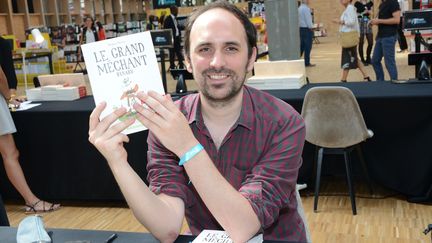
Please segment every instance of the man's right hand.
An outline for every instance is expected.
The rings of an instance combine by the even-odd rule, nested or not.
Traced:
[[[135,119],[134,118],[130,118],[115,125],[111,126],[118,118],[126,114],[126,108],[120,108],[116,110],[112,113],[101,120],[98,120],[102,112],[106,106],[106,102],[104,102],[98,105],[97,105],[90,116],[89,123],[89,140],[99,151],[107,160],[110,166],[114,163],[118,163],[122,162],[127,161],[127,153],[122,144],[130,141],[127,135],[120,133],[125,129],[134,123]]]

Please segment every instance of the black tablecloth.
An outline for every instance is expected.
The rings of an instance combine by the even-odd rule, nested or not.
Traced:
[[[105,242],[113,233],[117,234],[117,238],[112,243],[155,243],[159,242],[151,234],[147,233],[121,232],[106,231],[94,230],[86,230],[64,229],[49,229],[48,227],[47,232],[52,231],[52,243],[75,242],[94,242],[98,243]],[[16,243],[16,236],[17,228],[11,227],[0,227],[0,235],[1,243]],[[180,235],[174,243],[189,243],[194,240],[195,236]],[[272,241],[264,240],[263,243],[289,243],[291,242],[277,241]]]
[[[357,98],[367,125],[376,135],[363,144],[363,149],[370,174],[375,182],[409,197],[421,197],[426,195],[432,184],[432,84],[394,84],[387,82],[379,82],[365,83],[310,84],[298,90],[277,90],[268,92],[287,102],[300,112],[306,91],[313,86],[338,85],[350,88]],[[122,196],[107,165],[103,158],[88,141],[88,118],[94,106],[93,99],[89,97],[74,102],[45,102],[40,106],[27,111],[12,113],[18,130],[15,135],[17,146],[21,153],[21,163],[29,183],[33,190],[43,198],[61,200],[121,200]],[[146,141],[147,131],[130,135],[130,143],[126,145],[129,155],[128,160],[142,178],[146,176],[146,156],[147,146]],[[304,160],[299,176],[300,182],[310,182],[312,176],[313,148],[310,144],[306,144],[303,156]],[[19,197],[5,177],[3,168],[0,168],[0,191],[5,199]],[[329,174],[333,172],[343,174],[344,166],[340,165],[326,170]],[[359,171],[354,165],[354,175]]]

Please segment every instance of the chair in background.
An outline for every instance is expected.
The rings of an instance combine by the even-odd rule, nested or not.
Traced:
[[[317,212],[322,162],[324,154],[343,154],[344,156],[347,180],[353,214],[357,215],[354,188],[352,180],[350,154],[352,150],[356,149],[367,180],[370,192],[373,193],[373,189],[361,151],[360,143],[373,136],[373,132],[367,128],[358,104],[354,95],[347,87],[328,86],[326,87],[315,87],[308,90],[305,97],[302,109],[302,115],[304,119],[306,127],[306,140],[310,143],[316,145],[316,180],[314,200],[314,211]]]

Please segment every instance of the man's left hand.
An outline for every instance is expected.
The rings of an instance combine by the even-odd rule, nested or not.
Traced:
[[[137,96],[147,107],[138,104],[134,104],[134,108],[138,113],[137,119],[153,133],[167,149],[176,154],[179,158],[185,154],[189,150],[198,143],[183,113],[176,107],[169,94],[165,95],[158,94],[158,93],[150,90],[147,94],[140,92]]]

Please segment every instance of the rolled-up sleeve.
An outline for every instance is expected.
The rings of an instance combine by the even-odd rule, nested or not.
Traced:
[[[165,148],[150,131],[147,140],[148,144],[147,165],[147,178],[150,190],[156,194],[164,193],[165,194],[173,197],[177,197],[182,199],[187,207],[192,204],[192,200],[191,191],[188,187],[188,179],[183,167],[178,166],[178,160],[177,156]]]
[[[277,219],[282,208],[287,208],[290,202],[290,199],[295,197],[296,184],[298,175],[298,171],[302,163],[302,154],[305,138],[305,128],[303,120],[300,115],[295,114],[288,120],[279,122],[274,129],[265,151],[263,155],[258,162],[253,168],[251,173],[245,177],[246,179],[239,190],[242,195],[247,198],[260,221],[263,229],[265,229],[273,224]]]

